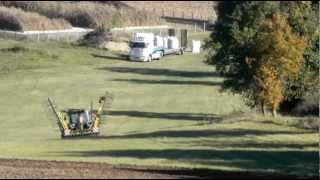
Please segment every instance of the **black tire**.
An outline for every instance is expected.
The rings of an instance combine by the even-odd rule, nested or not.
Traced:
[[[159,60],[164,56],[164,52],[162,51],[161,50]]]
[[[180,51],[179,55],[183,55],[184,54],[184,50],[182,49],[180,49]]]
[[[147,61],[148,62],[152,62],[152,55],[149,55],[149,57]]]

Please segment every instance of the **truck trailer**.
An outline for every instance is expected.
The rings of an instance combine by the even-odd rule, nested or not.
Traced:
[[[184,50],[184,49],[179,46],[179,42],[177,38],[172,36],[170,37],[164,37],[156,36],[152,33],[135,33],[129,45],[130,46],[129,55],[129,59],[132,61],[140,61],[145,62],[145,61],[149,62],[155,59],[160,60],[163,56],[167,55],[172,54],[183,54]]]

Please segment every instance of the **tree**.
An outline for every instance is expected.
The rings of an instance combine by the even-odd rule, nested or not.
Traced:
[[[294,32],[305,38],[307,45],[304,54],[304,61],[303,66],[299,74],[299,78],[287,81],[286,86],[286,97],[295,99],[304,98],[310,94],[318,94],[319,84],[319,31],[318,2],[298,1],[285,1],[281,3],[281,11],[288,17],[288,21]]]
[[[250,106],[256,106],[261,103],[256,101],[258,96],[256,92],[259,92],[255,77],[259,66],[253,68],[253,64],[249,65],[246,61],[255,56],[257,46],[256,41],[257,34],[261,31],[261,22],[271,18],[275,14],[281,14],[286,17],[292,32],[305,38],[306,46],[304,53],[304,59],[295,77],[291,76],[285,78],[281,77],[278,87],[282,92],[284,100],[289,100],[293,98],[300,98],[311,91],[317,92],[319,81],[319,62],[318,64],[319,55],[318,51],[319,47],[318,7],[318,3],[304,2],[268,2],[248,1],[246,2],[233,1],[229,2],[219,2],[216,7],[218,18],[213,32],[211,33],[209,41],[206,42],[206,47],[209,51],[206,62],[211,65],[215,65],[218,72],[226,77],[223,84],[223,89],[230,90],[235,93],[242,93]]]
[[[271,107],[273,115],[276,116],[276,111],[280,104],[285,99],[284,90],[284,84],[289,78],[296,79],[303,63],[303,56],[306,45],[305,40],[299,36],[293,33],[285,17],[279,14],[275,14],[272,18],[262,21],[258,28],[258,32],[253,40],[253,44],[255,48],[252,53],[252,56],[245,60],[252,72],[255,72],[253,76],[255,85],[255,101],[260,102],[261,106],[263,111],[265,103]]]
[[[250,68],[246,62],[246,58],[251,56],[252,49],[254,49],[253,40],[258,31],[259,23],[265,19],[272,16],[273,13],[279,12],[279,2],[246,1],[245,2],[235,1],[229,2],[220,2],[217,6],[218,19],[214,29],[210,36],[210,40],[205,44],[209,51],[207,58],[207,63],[216,66],[216,69],[220,74],[225,76],[225,79],[223,83],[223,89],[227,89],[237,93],[242,93],[248,100],[249,105],[254,106],[256,105],[255,99],[253,95],[255,86],[253,77],[255,72]]]

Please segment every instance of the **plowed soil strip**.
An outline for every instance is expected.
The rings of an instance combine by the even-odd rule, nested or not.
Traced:
[[[149,170],[130,167],[114,166],[101,163],[87,163],[69,162],[47,161],[25,160],[0,160],[0,178],[53,178],[57,179],[66,178],[105,178],[136,179],[141,178],[146,179],[144,178],[152,179],[167,178],[165,179],[179,178],[179,176],[171,175],[161,173],[147,172]]]
[[[275,174],[255,174],[244,172],[230,172],[214,170],[198,169],[175,169],[152,166],[148,167],[143,166],[113,165],[102,163],[80,162],[51,161],[37,160],[24,160],[4,159],[0,159],[0,179],[7,178],[13,179],[18,178],[31,179],[35,178],[64,179],[177,179],[220,178],[234,178],[257,179],[255,178],[264,179],[268,179],[272,177],[287,177],[285,176],[278,176]],[[289,178],[295,178],[294,176]]]

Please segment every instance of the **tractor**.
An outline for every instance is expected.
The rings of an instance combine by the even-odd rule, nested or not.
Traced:
[[[103,112],[104,107],[107,100],[112,100],[112,96],[107,96],[108,94],[107,92],[106,95],[99,98],[99,106],[97,110],[93,110],[92,101],[90,105],[90,109],[69,109],[59,110],[51,98],[48,98],[49,109],[52,111],[57,121],[58,126],[61,134],[61,138],[71,137],[84,136],[96,136],[100,134],[99,128],[101,123],[101,116]]]

